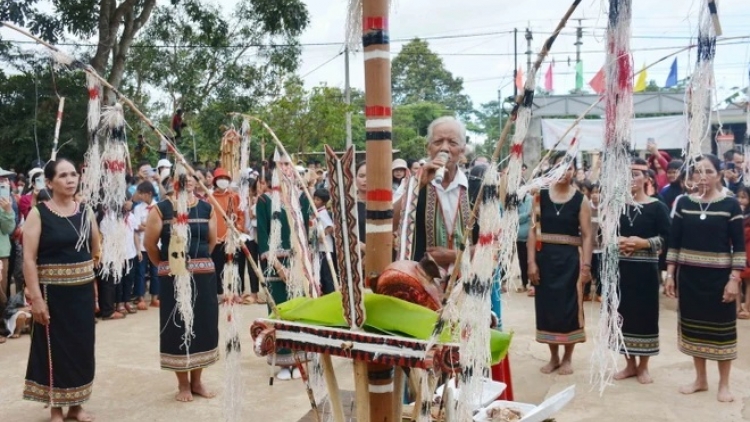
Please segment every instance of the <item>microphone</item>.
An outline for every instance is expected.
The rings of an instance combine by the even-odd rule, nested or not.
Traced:
[[[435,180],[438,184],[442,184],[445,174],[446,168],[445,168],[447,163],[449,159],[449,154],[445,152],[439,152],[438,157],[445,163],[441,167],[436,170],[435,176]]]

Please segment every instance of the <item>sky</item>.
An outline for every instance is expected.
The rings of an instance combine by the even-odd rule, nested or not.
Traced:
[[[468,0],[393,0],[390,21],[391,50],[394,58],[403,45],[404,41],[417,37],[428,38],[431,49],[441,56],[447,69],[455,76],[463,78],[465,90],[476,106],[498,98],[498,88],[505,97],[513,93],[512,74],[514,66],[513,29],[518,27],[518,62],[525,72],[527,47],[524,33],[526,26],[532,30],[532,61],[571,3],[565,0]],[[705,7],[705,0],[634,0],[631,46],[635,68],[639,69],[689,44],[697,32],[699,7]],[[552,48],[550,59],[554,59],[554,93],[565,94],[575,87],[575,27],[580,17],[583,28],[582,57],[585,83],[589,81],[603,65],[605,57],[606,0],[583,0]],[[347,0],[307,0],[306,4],[311,15],[311,22],[301,39],[301,43],[343,42]],[[304,47],[300,72],[308,87],[324,83],[332,86],[344,87],[344,56],[335,57],[342,49],[341,45]],[[750,60],[750,39],[735,41],[736,45],[718,45],[715,63],[717,85],[724,89],[748,85],[748,64]],[[750,36],[750,0],[719,0],[719,13],[725,37]],[[364,89],[364,75],[362,54],[350,57],[351,86]],[[648,70],[648,77],[663,87],[672,62],[671,58]],[[679,80],[687,76],[695,59],[694,51],[677,54]],[[541,75],[547,70],[548,62],[541,67]],[[233,0],[222,0],[224,4]]]
[[[532,60],[570,5],[569,0],[393,0],[390,21],[391,51],[394,58],[407,40],[418,37],[427,39],[432,50],[439,54],[450,73],[464,80],[464,92],[470,96],[475,106],[498,98],[498,89],[504,97],[512,94],[514,61],[513,29],[518,28],[518,62],[525,72],[527,47],[524,33],[527,26],[532,32]],[[689,44],[696,34],[699,8],[705,6],[707,0],[634,0],[631,46],[635,68],[639,69]],[[303,46],[302,62],[299,72],[308,88],[323,83],[344,88],[345,74],[344,56],[339,54],[343,49],[347,0],[306,0],[311,22],[301,38]],[[554,60],[554,94],[566,94],[575,87],[575,29],[580,18],[583,29],[582,59],[586,84],[605,63],[604,44],[607,0],[583,0],[552,48],[551,54],[540,70],[541,76],[546,72],[550,60]],[[720,94],[734,87],[748,85],[748,68],[750,61],[750,38],[718,45],[715,63],[715,75]],[[750,36],[750,0],[718,0],[720,20],[726,37]],[[364,74],[362,54],[353,53],[350,58],[351,86],[364,89]],[[696,53],[692,50],[677,55],[679,80],[688,76],[694,63]],[[648,77],[663,87],[672,62],[672,57],[648,70]],[[207,0],[213,2],[229,12],[238,0]],[[21,39],[5,29],[0,29],[3,38]],[[167,5],[169,0],[158,0]]]

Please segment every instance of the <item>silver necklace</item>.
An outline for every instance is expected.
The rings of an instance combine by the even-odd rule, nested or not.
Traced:
[[[637,207],[633,206],[631,211],[630,208],[626,214],[626,215],[629,221],[630,227],[632,228],[634,224],[635,221],[640,214],[640,212]]]
[[[554,209],[555,209],[557,217],[558,216],[559,216],[564,207],[567,203],[567,202],[562,204],[562,205],[558,210],[557,205],[555,202],[551,201]]]
[[[712,203],[708,202],[706,208],[704,209],[702,205],[704,204],[700,202],[698,202],[699,207],[701,212],[699,217],[701,221],[702,220],[706,220],[707,216],[707,214],[706,214],[711,204]]]

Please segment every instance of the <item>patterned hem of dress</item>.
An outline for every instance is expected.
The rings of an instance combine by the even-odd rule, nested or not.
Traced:
[[[655,356],[659,354],[659,335],[650,337],[634,337],[623,334],[624,342],[624,347],[620,348],[619,353],[624,355],[637,356]]]
[[[196,274],[209,274],[214,272],[214,262],[209,258],[198,258],[194,259],[191,259],[186,262],[186,266],[189,272]],[[170,266],[168,261],[163,261],[158,264],[158,276],[163,277],[170,276],[171,271]]]
[[[26,380],[23,393],[23,399],[47,404],[51,404],[55,407],[66,407],[79,405],[89,400],[92,393],[93,386],[93,382],[87,384],[79,387],[65,388],[52,387],[52,400],[50,400],[50,387],[42,385],[30,380]]]
[[[185,372],[205,368],[214,364],[219,360],[219,354],[218,349],[213,349],[205,352],[193,353],[186,355],[177,355],[162,353],[160,355],[160,359],[161,369],[176,372]]]
[[[737,342],[724,346],[709,345],[702,343],[695,343],[687,341],[683,338],[680,338],[678,342],[678,347],[681,352],[687,355],[714,361],[735,360],[737,357]]]
[[[536,333],[536,341],[540,343],[551,344],[573,344],[586,342],[585,330],[583,328],[567,333],[555,333],[537,330]]]

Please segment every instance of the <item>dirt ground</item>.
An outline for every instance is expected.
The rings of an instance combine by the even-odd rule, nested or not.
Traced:
[[[589,364],[593,343],[592,339],[578,348],[574,360],[575,374],[570,376],[544,375],[538,371],[547,357],[546,346],[534,342],[533,299],[519,294],[504,295],[504,326],[516,332],[510,353],[516,401],[536,403],[572,384],[577,384],[577,397],[556,417],[557,422],[638,420],[643,421],[750,421],[750,321],[739,321],[740,354],[732,369],[732,389],[737,400],[729,404],[718,403],[715,398],[718,375],[715,363],[709,365],[710,391],[689,396],[680,395],[676,388],[691,381],[693,375],[691,359],[677,351],[674,301],[663,298],[660,321],[661,334],[661,354],[652,360],[653,384],[644,386],[633,379],[619,382],[607,389],[602,396],[589,383]],[[98,421],[223,421],[225,367],[222,361],[205,371],[206,384],[220,394],[213,400],[197,398],[193,403],[178,403],[173,398],[176,391],[175,376],[159,369],[158,340],[158,311],[150,310],[128,316],[125,320],[100,322],[97,326],[97,371],[92,398],[86,407],[96,415]],[[274,386],[268,386],[269,371],[265,359],[254,356],[249,330],[252,320],[265,314],[265,306],[252,305],[242,307],[243,324],[248,328],[242,338],[243,363],[241,368],[245,391],[243,406],[248,421],[281,422],[296,422],[309,411],[309,401],[300,381],[276,382]],[[20,400],[29,346],[29,336],[0,345],[0,420],[41,422],[47,419],[48,412],[39,404]],[[351,363],[337,358],[335,364],[341,389],[353,389]],[[587,333],[591,338],[596,322],[596,304],[586,303]]]

